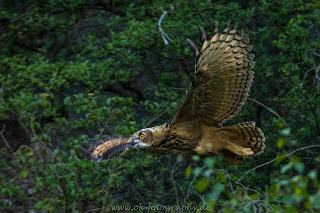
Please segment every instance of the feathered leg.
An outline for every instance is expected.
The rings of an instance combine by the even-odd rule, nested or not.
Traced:
[[[265,142],[265,138],[261,130],[257,127],[255,127],[255,122],[247,122],[229,127],[223,127],[218,130],[219,135],[227,141],[224,148],[230,151],[239,156],[246,157],[250,157],[254,155],[262,153],[265,147],[264,140]]]
[[[237,145],[231,142],[226,145],[226,149],[229,150],[237,155],[245,157],[249,157],[255,154],[254,153],[251,149],[252,148],[245,148]]]

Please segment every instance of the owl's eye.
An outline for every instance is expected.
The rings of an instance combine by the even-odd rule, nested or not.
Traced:
[[[139,136],[140,139],[143,139],[145,136],[144,132],[143,134],[142,132]]]

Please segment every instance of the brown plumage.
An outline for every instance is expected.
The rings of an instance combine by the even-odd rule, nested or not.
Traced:
[[[218,25],[216,21],[211,39],[207,40],[206,32],[200,26],[200,39],[202,43],[200,50],[189,38],[187,41],[189,46],[192,51],[196,61],[196,66],[195,75],[190,87],[187,92],[184,100],[178,110],[172,121],[163,125],[140,130],[131,137],[123,139],[119,139],[101,140],[102,144],[83,149],[89,158],[97,160],[111,159],[122,154],[130,149],[139,148],[151,153],[181,155],[188,157],[197,154],[204,157],[218,155],[224,156],[231,164],[240,164],[242,161],[242,157],[249,157],[263,152],[265,146],[264,142],[265,138],[261,130],[255,126],[255,122],[247,122],[232,126],[222,127],[222,124],[227,120],[235,116],[239,112],[246,101],[253,77],[254,58],[254,54],[251,53],[253,47],[249,44],[249,38],[243,36],[244,33],[242,29],[236,31],[237,23],[229,30],[229,21],[221,33],[218,32]]]
[[[86,157],[96,161],[99,161],[99,159],[111,160],[123,154],[130,149],[130,144],[131,138],[129,137],[125,138],[120,136],[111,138],[106,136],[102,136],[102,137],[103,138],[99,139],[92,140],[93,143],[89,145],[90,144],[83,143],[81,148],[80,146],[81,151]]]

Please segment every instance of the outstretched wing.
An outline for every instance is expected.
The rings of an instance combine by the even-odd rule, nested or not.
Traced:
[[[132,138],[131,137],[125,138],[121,137],[111,138],[104,136],[99,140],[94,140],[92,144],[89,144],[91,145],[85,143],[81,144],[80,151],[89,159],[95,161],[107,160],[111,160],[121,155],[122,155],[129,150],[133,148],[130,143],[130,142]]]
[[[199,51],[191,40],[188,40],[188,44],[193,52],[196,59],[196,70],[194,78],[184,100],[171,123],[172,126],[187,122],[195,124],[199,122],[203,123],[209,126],[219,126],[227,120],[233,117],[239,112],[246,101],[253,77],[254,60],[254,54],[251,54],[252,46],[247,44],[249,43],[249,37],[243,37],[243,30],[236,31],[236,23],[233,28],[229,30],[229,22],[220,34],[218,31],[218,26],[216,21],[212,38],[208,41],[204,30],[200,26],[200,36],[203,43]]]

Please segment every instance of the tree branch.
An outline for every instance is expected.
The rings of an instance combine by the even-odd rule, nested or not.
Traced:
[[[250,98],[247,99],[258,104],[262,106],[268,110],[270,112],[275,115],[279,118],[282,119],[285,124],[287,124],[285,120],[277,113],[270,108],[265,105],[262,103],[254,99]]]
[[[0,134],[1,137],[4,142],[9,150],[10,150],[11,153],[13,153],[13,151],[10,146],[8,142],[4,136],[3,134],[5,130],[6,125],[3,125],[3,128]]]
[[[279,157],[275,158],[274,159],[260,165],[255,167],[248,171],[236,181],[236,183],[240,183],[238,182],[241,181],[246,175],[255,170],[261,167],[269,164],[277,160],[278,158]],[[299,151],[310,148],[316,147],[320,148],[320,145],[311,145],[309,146],[303,147],[295,150],[286,155],[286,157],[288,157],[294,153],[298,151]]]
[[[167,111],[171,109],[173,107],[170,107],[168,108],[164,111],[157,115],[148,122],[144,127],[145,129],[147,127],[157,119],[167,112]]]
[[[166,46],[167,44],[168,46],[168,39],[171,43],[172,41],[172,39],[165,33],[161,27],[161,23],[165,16],[166,15],[170,12],[174,10],[174,8],[175,7],[171,6],[171,10],[169,11],[164,11],[160,18],[158,22],[158,27],[161,33],[162,38]]]

